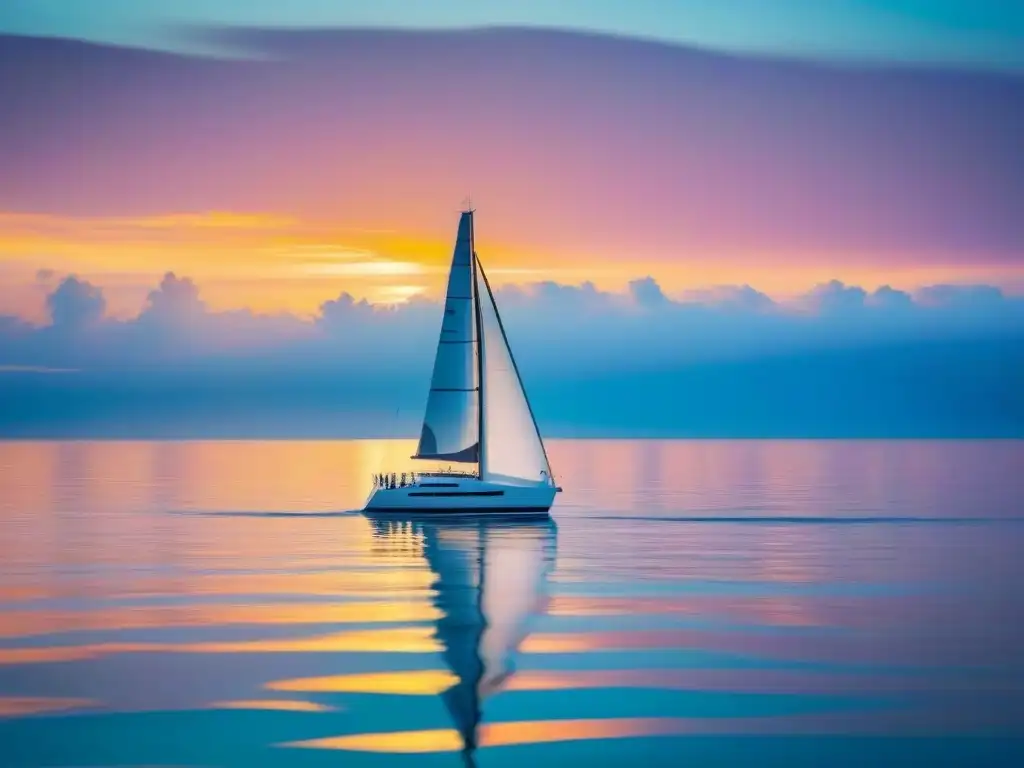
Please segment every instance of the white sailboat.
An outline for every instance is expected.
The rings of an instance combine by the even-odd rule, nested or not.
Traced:
[[[520,516],[547,515],[558,491],[546,452],[502,325],[493,294],[475,250],[473,209],[461,212],[428,399],[416,458],[477,466],[459,471],[408,473],[409,482],[396,482],[396,475],[381,476],[370,495],[364,509],[375,512],[496,513]]]

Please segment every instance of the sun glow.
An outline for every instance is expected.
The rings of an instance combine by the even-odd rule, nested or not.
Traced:
[[[287,312],[306,317],[317,314],[322,303],[344,292],[377,304],[400,304],[416,296],[440,298],[452,251],[455,222],[434,232],[403,232],[396,229],[366,229],[335,222],[268,213],[213,211],[129,217],[82,217],[0,212],[0,305],[29,320],[46,321],[45,297],[65,275],[74,274],[102,288],[110,316],[128,318],[138,313],[164,273],[171,271],[197,282],[203,299],[212,311],[246,308],[261,313]],[[872,290],[884,284],[907,290],[930,284],[976,282],[1024,288],[1024,269],[1005,265],[962,264],[940,259],[932,264],[908,264],[896,254],[876,254],[867,262],[862,254],[693,252],[628,257],[604,253],[548,251],[541,245],[504,243],[482,235],[478,247],[496,286],[551,280],[571,285],[589,281],[601,290],[622,291],[632,279],[651,274],[670,296],[715,286],[748,285],[779,299],[800,295],[814,285],[836,279]]]

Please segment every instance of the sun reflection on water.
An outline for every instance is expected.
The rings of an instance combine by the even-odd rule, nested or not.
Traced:
[[[487,723],[480,726],[479,747],[492,747],[599,739],[633,738],[643,736],[669,735],[685,733],[693,730],[693,722],[672,718],[625,718],[621,719],[597,719],[530,721]],[[455,752],[463,749],[463,743],[458,732],[452,729],[358,734],[325,738],[282,744],[284,747],[388,753],[416,753]]]

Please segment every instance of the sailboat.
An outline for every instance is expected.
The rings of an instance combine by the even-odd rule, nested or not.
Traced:
[[[408,473],[409,480],[398,482],[396,475],[384,476],[375,483],[364,509],[376,512],[479,513],[525,516],[547,516],[556,494],[560,489],[553,478],[546,451],[503,327],[492,290],[475,249],[474,210],[469,206],[461,212],[446,293],[443,316],[420,439],[413,459],[476,466],[460,470]]]

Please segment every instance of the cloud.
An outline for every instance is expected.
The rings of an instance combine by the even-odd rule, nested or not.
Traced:
[[[984,285],[968,285],[964,286],[944,285],[924,287],[917,292],[916,297],[920,303],[926,306],[941,308],[953,308],[973,310],[991,310],[1006,306],[1005,296],[999,287]]]
[[[211,310],[200,296],[199,288],[192,279],[169,272],[165,274],[157,288],[149,293],[144,308],[137,318],[111,327],[112,344],[123,343],[125,350],[134,349],[148,360],[201,361],[208,356],[219,358],[260,354],[262,350],[272,350],[310,335],[314,328],[309,322],[290,314],[259,314],[246,309],[216,312]]]
[[[46,303],[54,328],[76,330],[85,329],[96,324],[102,319],[106,306],[106,302],[100,289],[76,277],[72,276],[63,280],[60,284],[47,298]]]
[[[835,279],[827,283],[816,286],[806,295],[805,299],[807,304],[820,313],[842,313],[861,310],[865,305],[868,294],[864,289],[856,286],[847,286],[842,282]]]
[[[582,367],[630,366],[697,359],[769,355],[797,349],[826,350],[850,343],[881,345],[907,340],[964,338],[1012,334],[1024,329],[1024,301],[989,286],[936,285],[911,294],[884,286],[872,292],[834,280],[816,287],[789,302],[776,302],[750,286],[721,286],[671,297],[649,276],[630,281],[622,294],[600,290],[588,281],[574,286],[547,281],[501,287],[496,296],[510,333],[517,341],[517,355],[554,365],[558,360]],[[75,276],[65,277],[45,298],[52,318],[48,326],[36,327],[9,316],[0,319],[0,363],[19,364],[25,361],[11,359],[10,341],[21,338],[23,349],[48,350],[56,356],[89,347],[98,364],[126,366],[166,358],[216,361],[222,355],[272,360],[274,353],[288,347],[319,365],[328,346],[340,357],[392,358],[388,350],[402,350],[418,360],[429,360],[440,319],[440,303],[420,297],[392,307],[376,305],[345,292],[321,304],[317,315],[309,319],[288,314],[264,315],[247,310],[211,311],[194,280],[168,272],[149,294],[138,317],[121,321],[104,316],[105,298],[101,288]],[[73,344],[57,332],[69,329],[80,331]]]
[[[576,311],[591,313],[609,309],[614,302],[613,294],[599,290],[590,280],[577,285],[569,285],[547,280],[520,286],[512,286],[498,290],[499,295],[509,298],[514,306],[552,305],[562,307],[566,315]]]
[[[501,288],[497,297],[509,338],[543,426],[567,434],[805,435],[1024,435],[1024,300],[981,286],[934,286],[911,295],[885,287],[872,293],[835,281],[790,302],[773,302],[750,286],[722,287],[672,298],[651,277],[634,280],[623,293],[545,282]],[[103,290],[76,277],[66,277],[49,293],[52,321],[40,327],[0,315],[0,401],[10,406],[0,414],[0,435],[114,434],[304,435],[416,433],[442,316],[439,302],[418,298],[394,307],[375,306],[344,293],[323,303],[316,318],[209,310],[193,280],[168,273],[151,293],[141,314],[127,321],[102,316]],[[42,372],[67,371],[59,378]]]
[[[343,293],[336,299],[330,300],[321,304],[319,317],[316,323],[321,327],[333,331],[359,320],[368,320],[372,318],[374,309],[365,299],[357,301],[350,293]]]
[[[617,293],[547,282],[502,288],[498,300],[517,361],[544,430],[565,434],[659,434],[755,436],[1024,435],[1024,300],[984,286],[935,286],[910,295],[887,287],[871,293],[835,281],[790,302],[774,302],[750,286],[722,287],[673,298],[648,277]],[[9,315],[0,318],[0,401],[15,405],[0,412],[0,435],[230,436],[412,434],[418,430],[440,322],[441,304],[421,297],[393,307],[376,306],[345,293],[324,303],[315,318],[209,309],[195,282],[169,272],[150,294],[142,311],[128,321],[102,316],[103,290],[71,275],[49,293],[51,324],[36,327]]]
[[[668,301],[661,288],[653,277],[648,276],[641,279],[630,281],[628,285],[628,292],[632,300],[638,305],[645,308],[656,308],[664,306]]]
[[[0,4],[0,29],[25,34],[79,38],[189,53],[228,56],[260,56],[266,48],[252,45],[254,34],[236,31],[236,27],[266,29],[276,25],[291,28],[397,27],[408,34],[416,29],[520,26],[574,30],[659,41],[663,45],[695,44],[708,49],[840,63],[867,61],[892,65],[908,62],[954,62],[963,67],[1024,70],[1024,55],[1018,49],[1024,23],[1011,0],[955,0],[904,6],[898,14],[872,4],[790,0],[769,7],[746,0],[718,0],[713,12],[700,0],[634,0],[625,13],[596,2],[535,3],[453,2],[446,0],[425,5],[419,0],[392,0],[386,3],[325,3],[320,0],[301,0],[291,3],[144,3],[121,0],[90,0],[88,23],[80,15],[66,12],[67,0],[34,0],[26,5]]]
[[[199,297],[199,289],[191,279],[178,277],[173,273],[166,273],[157,290],[149,293],[146,306],[140,317],[140,321],[146,322],[150,321],[168,325],[186,324],[206,314],[206,307]]]
[[[680,298],[685,302],[729,309],[736,311],[743,311],[764,312],[773,309],[777,304],[767,295],[747,285],[739,286],[718,286],[711,288],[685,291]]]
[[[908,310],[912,308],[914,304],[913,297],[909,294],[886,285],[879,288],[867,298],[867,303],[877,307],[892,310]]]
[[[45,295],[64,275],[104,275],[108,313],[123,316],[135,314],[161,273],[149,265],[171,263],[178,265],[177,275],[185,274],[204,283],[203,301],[213,307],[260,304],[258,308],[316,312],[314,298],[344,287],[378,302],[401,301],[425,289],[423,283],[441,282],[441,260],[451,254],[451,241],[384,232],[368,232],[341,226],[326,219],[304,219],[228,212],[127,216],[71,216],[0,212],[0,304],[14,305],[23,316],[40,317],[44,311]],[[398,277],[405,285],[392,285]]]

